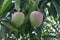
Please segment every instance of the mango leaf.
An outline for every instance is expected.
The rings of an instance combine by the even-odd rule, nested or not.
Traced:
[[[52,3],[50,7],[47,7],[49,12],[50,17],[52,15],[53,15],[55,19],[57,17],[57,13],[55,9],[53,4]],[[55,16],[55,14],[56,14],[56,15]]]
[[[1,24],[6,26],[7,27],[11,30],[15,32],[18,32],[18,29],[14,28],[15,27],[11,24],[7,22],[3,21],[2,20]]]
[[[7,22],[3,21],[1,21],[1,24],[5,26],[5,29],[7,27],[9,29],[14,32],[15,36],[18,37],[18,32],[20,31],[11,24]],[[3,31],[4,31],[4,30],[3,29]],[[8,31],[9,31],[9,30],[8,29]],[[5,32],[5,34],[6,34],[6,33]]]
[[[11,2],[11,0],[4,0],[2,7],[0,10],[0,14],[8,7]]]
[[[26,12],[29,9],[29,5],[30,5],[30,0],[26,0],[26,1],[24,1],[24,4],[22,5],[22,12]],[[25,13],[24,13],[25,14]],[[26,14],[27,14],[27,13]]]
[[[2,7],[0,10],[0,19],[4,17],[6,13],[10,10],[13,4],[12,4],[11,0],[4,0]]]
[[[37,34],[38,40],[41,40],[41,27],[37,27],[35,30]]]
[[[1,7],[1,6],[4,0],[0,0],[0,9]]]
[[[40,7],[42,10],[42,7],[46,7],[43,5],[47,5],[46,4],[48,1],[49,0],[45,0],[39,3],[41,4]]]
[[[54,38],[60,38],[54,34],[55,35],[51,35],[54,33],[51,34],[46,34],[41,36],[44,38],[49,38],[47,37]]]
[[[11,31],[7,30],[8,28],[1,24],[1,29],[4,35],[4,39],[8,39],[6,37],[7,32],[9,31],[9,32]]]
[[[56,10],[60,17],[60,10],[59,5],[54,1],[56,0],[51,0],[51,1],[54,6]]]
[[[43,0],[45,1],[42,0],[39,4],[40,11],[44,14],[45,17],[45,13],[44,9],[46,8],[46,3],[47,5],[48,0]]]
[[[15,9],[18,11],[20,11],[20,0],[15,0]]]
[[[54,0],[56,1],[59,6],[60,4],[60,0]]]
[[[41,0],[36,0],[33,4],[31,3],[33,5],[30,5],[29,12],[29,13],[33,11],[37,8],[39,3]]]
[[[2,38],[6,38],[4,36],[4,34],[0,28],[0,40],[2,40]]]

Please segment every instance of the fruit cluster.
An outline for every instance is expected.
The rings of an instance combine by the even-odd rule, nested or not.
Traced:
[[[29,17],[31,25],[34,26],[38,27],[40,24],[41,26],[41,24],[43,20],[43,14],[41,12],[37,11],[33,11],[33,13],[32,11]],[[25,18],[25,15],[21,12],[16,12],[12,15],[11,22],[17,26],[17,27],[21,26],[24,22]]]

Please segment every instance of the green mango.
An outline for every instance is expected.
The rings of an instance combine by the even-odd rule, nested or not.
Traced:
[[[25,15],[21,12],[16,12],[12,15],[11,22],[18,27],[22,25],[25,19]]]
[[[43,14],[41,12],[37,11],[33,11],[32,13],[31,11],[30,17],[30,21],[32,26],[36,26],[36,27],[40,26],[43,20]]]

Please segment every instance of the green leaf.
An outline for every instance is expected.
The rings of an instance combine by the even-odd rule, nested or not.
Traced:
[[[38,40],[41,40],[41,27],[37,27],[35,30],[37,34]]]
[[[15,27],[11,24],[7,22],[3,21],[2,22],[1,24],[5,25],[7,27],[11,30],[15,32],[18,32],[18,29],[14,28]]]
[[[55,35],[51,35],[54,33],[50,34],[45,34],[41,36],[44,38],[49,38],[47,37],[53,38],[57,38],[59,37]]]
[[[11,0],[4,0],[2,7],[0,10],[0,14],[2,14],[9,5],[11,2]]]
[[[59,5],[54,1],[56,0],[51,0],[51,1],[55,8],[58,14],[60,15],[60,10]]]
[[[8,11],[12,9],[13,4],[12,4],[11,0],[4,0],[2,7],[0,10],[0,19],[4,17]]]
[[[1,6],[4,0],[0,0],[0,9],[1,7]]]
[[[4,34],[0,28],[0,40],[2,40],[2,38],[6,38],[4,36]]]
[[[15,9],[18,11],[20,11],[20,0],[15,0]]]
[[[39,3],[41,0],[36,0],[32,5],[32,2],[29,9],[29,13],[33,11],[37,8]]]
[[[26,0],[22,6],[22,12],[25,12],[29,9],[30,1],[31,0]],[[21,4],[22,4],[22,3],[21,2]],[[26,13],[24,13],[24,14],[25,14]]]

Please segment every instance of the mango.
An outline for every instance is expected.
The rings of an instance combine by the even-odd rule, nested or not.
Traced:
[[[32,26],[36,26],[36,27],[40,26],[43,20],[43,14],[41,12],[37,11],[33,11],[32,13],[31,11],[30,18],[30,22]]]
[[[22,25],[25,19],[25,15],[21,12],[16,12],[12,15],[11,22],[18,27]]]

